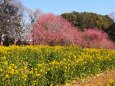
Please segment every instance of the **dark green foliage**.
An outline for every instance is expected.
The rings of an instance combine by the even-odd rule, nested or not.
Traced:
[[[46,75],[45,76],[47,80],[47,86],[50,86],[52,84],[54,86],[57,84],[62,83],[60,84],[64,84],[66,80],[66,77],[64,75],[64,70],[60,68],[61,69],[59,69],[48,71]]]
[[[17,40],[16,45],[23,45],[22,41],[21,40]]]
[[[21,45],[30,45],[25,41],[17,40],[16,43],[16,45],[20,46]]]
[[[110,25],[114,22],[113,21],[108,15],[101,15],[94,13],[89,13],[85,12],[81,13],[75,12],[71,12],[73,13],[65,13],[61,15],[61,16],[69,21],[76,27],[77,27],[82,30],[86,28],[98,28],[104,30],[110,26],[112,26]]]
[[[14,40],[15,42],[14,38],[8,37],[10,36],[5,36],[4,40],[5,39],[3,42],[3,45],[6,46],[8,46],[14,44]]]
[[[105,32],[107,32],[110,37],[111,40],[115,41],[115,23],[113,23],[110,27],[105,30]]]

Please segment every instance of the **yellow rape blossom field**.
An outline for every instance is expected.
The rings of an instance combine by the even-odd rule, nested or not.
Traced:
[[[0,86],[52,86],[64,84],[69,80],[79,79],[83,79],[91,76],[97,74],[101,73],[108,70],[114,70],[115,66],[115,50],[103,49],[95,49],[83,48],[75,46],[44,46],[40,45],[42,46],[13,46],[5,47],[1,46],[0,49]]]

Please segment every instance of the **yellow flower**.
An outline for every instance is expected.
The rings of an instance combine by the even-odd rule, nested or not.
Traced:
[[[15,70],[15,74],[18,74],[18,70]]]
[[[2,70],[4,69],[0,68],[0,72],[4,71]]]
[[[6,65],[4,66],[8,65],[8,63],[6,60],[4,63],[3,61],[3,65]]]
[[[32,69],[29,73],[29,74],[33,74],[33,73]]]
[[[40,67],[44,66],[41,64],[36,65],[39,67]]]
[[[24,70],[27,69],[26,65],[25,67],[24,65]]]
[[[7,60],[6,59],[5,55],[4,57],[2,57],[3,60]]]
[[[14,74],[14,69],[11,69],[10,72],[10,74]]]
[[[22,77],[24,80],[27,80],[27,75],[24,74]]]
[[[10,70],[13,68],[10,66],[7,67],[9,71]]]
[[[9,75],[7,74],[6,73],[5,78],[9,78]]]
[[[63,58],[64,61],[66,61],[66,58]]]
[[[38,77],[42,74],[36,74],[37,78]]]

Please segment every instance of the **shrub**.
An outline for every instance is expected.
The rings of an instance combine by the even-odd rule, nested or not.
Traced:
[[[15,43],[15,39],[8,36],[5,36],[4,39],[3,44],[4,46],[8,46],[14,44]]]

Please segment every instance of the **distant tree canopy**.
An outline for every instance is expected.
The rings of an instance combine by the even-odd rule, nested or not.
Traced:
[[[65,13],[61,15],[61,16],[69,21],[76,27],[77,27],[82,30],[86,28],[98,28],[104,30],[106,29],[113,24],[114,21],[107,15],[101,15],[94,13],[89,13],[85,12],[81,13],[77,12],[72,12],[70,13]]]

